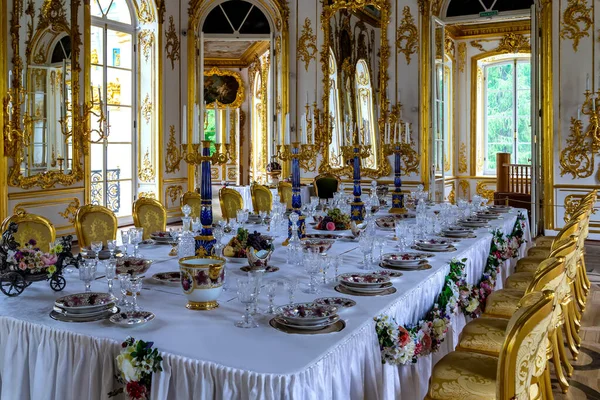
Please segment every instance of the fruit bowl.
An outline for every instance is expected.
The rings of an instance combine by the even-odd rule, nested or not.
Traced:
[[[334,239],[305,239],[301,241],[301,243],[303,248],[311,252],[320,253],[318,254],[326,253],[332,246],[335,241]]]
[[[140,275],[146,272],[151,266],[153,261],[145,259],[132,257],[124,257],[117,260],[116,270],[117,274],[127,273],[133,276]]]

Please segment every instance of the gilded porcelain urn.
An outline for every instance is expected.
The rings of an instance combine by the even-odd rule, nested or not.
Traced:
[[[179,260],[181,276],[180,280],[182,289],[188,299],[187,308],[193,310],[209,310],[218,307],[217,300],[223,289],[223,285],[225,277],[225,260],[219,257],[211,256],[201,257],[199,256],[183,257]]]

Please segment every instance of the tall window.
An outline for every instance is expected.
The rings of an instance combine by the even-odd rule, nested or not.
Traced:
[[[91,76],[94,110],[99,113],[101,107],[110,127],[110,134],[107,141],[91,144],[91,203],[107,206],[119,217],[130,216],[137,182],[135,150],[136,111],[136,96],[134,96],[136,82],[134,50],[135,40],[135,22],[130,4],[125,0],[92,0],[91,5],[92,26],[91,31]],[[92,129],[98,129],[96,118],[92,118]]]
[[[369,140],[372,149],[370,157],[363,160],[363,166],[367,168],[377,168],[377,153],[376,148],[377,146],[375,126],[375,115],[373,107],[373,97],[372,88],[368,66],[365,60],[362,59],[357,62],[356,69],[356,86],[357,122],[358,126],[362,128],[365,136],[362,140],[367,141],[366,135],[369,134]]]
[[[339,98],[337,63],[333,52],[330,48],[329,59],[329,71],[330,75],[329,90],[329,110],[332,127],[332,139],[329,145],[329,162],[331,166],[335,168],[342,167],[343,163],[341,151],[342,142],[341,141],[342,129],[341,112]]]
[[[484,121],[485,153],[484,174],[496,174],[496,153],[501,152],[512,153],[512,163],[523,164],[530,164],[531,154],[531,112],[530,108],[531,100],[531,67],[529,58],[522,57],[501,60],[484,66]]]

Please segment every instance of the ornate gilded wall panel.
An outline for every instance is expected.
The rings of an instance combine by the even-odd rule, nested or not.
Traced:
[[[311,24],[310,18],[307,17],[302,28],[302,33],[298,40],[297,51],[297,55],[298,59],[305,63],[305,69],[307,72],[311,61],[315,59],[318,52],[318,49],[316,45],[317,41],[317,36],[313,32]]]
[[[458,172],[462,174],[467,172],[467,148],[465,143],[461,143],[459,147],[458,171]]]
[[[476,188],[476,193],[481,196],[489,200],[489,201],[493,201],[494,191],[493,189],[488,189],[487,187],[487,183],[483,181],[477,181]]]
[[[167,58],[171,61],[172,70],[174,70],[175,62],[180,59],[180,44],[176,28],[175,27],[174,20],[173,16],[169,16],[169,26],[165,34],[166,40],[165,49],[167,54]]]
[[[409,6],[405,6],[403,10],[403,17],[396,31],[396,43],[397,53],[404,53],[407,64],[410,64],[411,60],[411,56],[417,52],[419,48],[418,44],[419,42],[419,36],[418,29],[416,25]]]
[[[564,40],[568,39],[573,41],[573,50],[577,53],[580,39],[585,37],[589,37],[589,31],[593,24],[593,20],[591,16],[592,8],[587,6],[587,1],[583,0],[569,0],[568,4],[563,13],[563,19],[561,24],[560,37]]]
[[[180,198],[183,193],[183,189],[182,185],[171,185],[166,187],[165,192],[165,197],[167,200],[167,208],[172,207],[178,207],[180,203]]]
[[[75,215],[77,211],[80,206],[80,202],[78,198],[73,198],[73,201],[69,203],[65,210],[63,212],[59,212],[59,215],[68,220],[70,224],[74,224],[75,220]]]
[[[180,163],[182,159],[180,148],[177,144],[175,137],[175,126],[170,124],[169,130],[170,132],[166,150],[165,163],[165,173],[174,173],[180,169]]]

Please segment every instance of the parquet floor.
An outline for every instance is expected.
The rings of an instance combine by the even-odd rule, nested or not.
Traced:
[[[574,373],[570,380],[570,387],[567,394],[563,394],[556,383],[553,384],[555,400],[600,400],[600,242],[590,242],[586,242],[586,265],[590,280],[594,283],[588,298],[586,310],[583,317],[580,334],[582,341],[579,359],[572,362]]]

